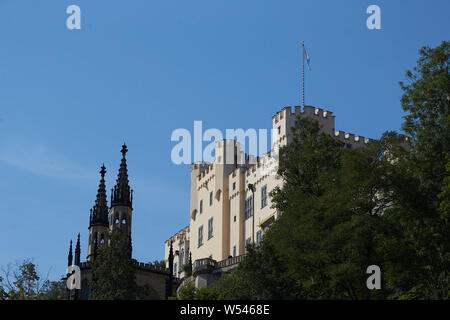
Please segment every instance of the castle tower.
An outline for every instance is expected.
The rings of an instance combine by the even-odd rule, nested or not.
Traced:
[[[133,190],[130,189],[128,177],[127,165],[126,160],[127,147],[124,143],[122,147],[122,157],[117,180],[115,186],[112,190],[111,199],[111,204],[109,222],[109,227],[111,231],[118,228],[126,233],[128,237],[128,246],[131,247],[131,235],[132,213]]]
[[[104,177],[106,172],[106,168],[103,164],[100,172],[101,176],[96,199],[94,206],[91,210],[90,218],[89,231],[88,250],[87,261],[92,261],[95,256],[94,252],[96,248],[104,244],[106,240],[109,225],[108,220],[108,208],[107,203],[105,182]]]

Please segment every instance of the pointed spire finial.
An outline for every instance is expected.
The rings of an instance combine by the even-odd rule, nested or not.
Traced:
[[[106,193],[105,179],[104,179],[106,172],[106,168],[103,163],[99,172],[101,175],[100,181],[96,198],[94,206],[91,210],[91,224],[101,225],[104,226],[108,226],[108,209]]]
[[[71,266],[72,264],[73,257],[72,252],[72,240],[70,240],[70,245],[68,257],[68,266]]]
[[[104,178],[105,175],[107,171],[106,172],[106,168],[104,164],[103,162],[100,173],[102,178]]]
[[[81,252],[80,243],[80,233],[78,233],[77,241],[75,251],[75,258],[74,265],[80,266],[80,256]]]
[[[128,151],[127,147],[124,141],[124,144],[122,146],[121,153],[123,154],[123,158],[125,158],[125,156]]]
[[[128,206],[131,207],[132,205],[131,192],[129,184],[126,158],[126,154],[128,150],[126,144],[124,143],[121,150],[123,156],[121,161],[117,179],[116,184],[112,193],[111,207],[118,205]]]

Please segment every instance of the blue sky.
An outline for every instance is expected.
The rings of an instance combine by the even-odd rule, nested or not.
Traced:
[[[203,120],[203,128],[270,128],[272,115],[283,107],[300,105],[301,40],[305,41],[313,69],[306,74],[306,104],[333,111],[336,116],[336,129],[376,139],[386,130],[399,130],[402,120],[399,81],[404,80],[405,71],[414,67],[421,45],[437,46],[442,40],[449,40],[450,1],[312,1],[210,0],[158,1],[0,0],[0,266],[26,258],[33,258],[42,272],[55,279],[65,272],[69,241],[81,232],[83,261],[86,257],[89,210],[94,205],[101,163],[106,163],[108,195],[115,182],[120,162],[122,142],[127,142],[130,185],[134,190],[133,245],[135,258],[145,262],[163,258],[163,242],[189,223],[189,201],[190,171],[187,165],[175,166],[169,158],[174,143],[169,140],[175,128],[193,129],[193,120]],[[73,4],[81,6],[82,30],[68,30],[66,8]],[[381,7],[381,30],[368,30],[366,9],[371,3]]]

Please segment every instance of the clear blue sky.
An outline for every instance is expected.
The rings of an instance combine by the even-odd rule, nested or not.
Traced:
[[[32,257],[43,273],[50,271],[50,278],[55,279],[65,272],[69,241],[81,232],[83,261],[86,257],[89,210],[94,205],[101,163],[107,166],[108,201],[119,169],[121,145],[125,140],[129,147],[128,164],[131,186],[135,190],[133,228],[134,258],[145,262],[163,258],[163,242],[189,223],[190,170],[187,165],[176,166],[170,161],[171,133],[176,128],[193,129],[193,120],[203,120],[203,128],[270,128],[272,115],[285,106],[298,105],[300,100],[300,41],[305,40],[313,69],[306,74],[306,103],[333,111],[336,116],[336,129],[378,139],[385,130],[399,130],[402,120],[399,81],[403,80],[405,71],[415,65],[420,47],[426,45],[435,46],[450,36],[450,1],[315,1],[207,0],[159,1],[0,0],[0,265]],[[66,8],[72,4],[80,5],[82,15],[82,30],[66,29]],[[372,3],[381,7],[381,30],[371,31],[366,28],[366,9]]]

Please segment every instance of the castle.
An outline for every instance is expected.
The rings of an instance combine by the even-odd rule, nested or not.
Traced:
[[[242,151],[240,143],[234,140],[215,141],[214,161],[210,163],[195,162],[191,164],[190,217],[190,224],[164,242],[166,268],[159,268],[146,263],[136,263],[136,282],[139,287],[148,283],[154,290],[154,295],[148,299],[165,299],[173,295],[179,279],[194,282],[197,289],[211,284],[215,276],[229,272],[242,260],[246,253],[246,246],[251,243],[259,244],[262,240],[265,232],[278,217],[280,213],[273,208],[269,194],[275,187],[282,187],[283,181],[276,175],[278,150],[292,141],[291,129],[295,124],[298,117],[310,117],[318,121],[322,132],[333,136],[343,142],[346,148],[358,148],[363,146],[369,141],[363,137],[335,130],[335,117],[332,112],[310,106],[300,107],[296,106],[293,111],[291,107],[286,107],[272,116],[272,128],[275,133],[271,150],[260,157],[249,155]],[[107,202],[105,180],[106,169],[103,164],[100,172],[101,176],[95,203],[90,213],[88,244],[86,262],[81,262],[80,234],[77,240],[74,260],[72,253],[72,241],[69,249],[68,266],[75,265],[81,269],[81,289],[68,290],[68,299],[88,299],[90,292],[89,283],[92,278],[90,265],[97,256],[96,252],[100,246],[108,245],[107,233],[117,228],[126,233],[128,240],[128,248],[132,251],[132,234],[133,192],[129,185],[126,155],[128,150],[125,143],[122,147],[122,158],[115,186],[111,191],[111,199],[109,209]],[[184,265],[189,265],[192,271],[191,275],[185,273]]]
[[[279,148],[288,144],[292,141],[291,127],[295,125],[297,117],[310,117],[317,120],[323,132],[333,136],[343,142],[346,148],[359,148],[369,141],[363,137],[335,130],[335,117],[332,112],[310,106],[296,106],[293,111],[291,107],[286,107],[272,116],[272,128],[276,135],[272,142],[272,150],[260,157],[248,155],[241,151],[239,142],[232,140],[224,140],[215,142],[215,154],[213,163],[203,163],[199,162],[191,164],[190,217],[190,224],[164,242],[166,262],[174,248],[173,275],[177,278],[187,278],[182,266],[193,261],[192,276],[186,280],[195,282],[197,288],[208,285],[213,281],[214,275],[229,271],[241,261],[246,252],[246,245],[252,243],[258,244],[262,241],[265,231],[278,217],[280,213],[272,207],[269,192],[276,187],[281,187],[283,183],[276,175],[276,168],[271,166]],[[223,163],[222,158],[234,159],[234,161]]]
[[[101,246],[108,245],[108,232],[117,229],[122,230],[127,236],[127,244],[131,255],[132,249],[132,242],[131,233],[132,229],[133,197],[133,190],[129,187],[127,164],[126,160],[127,146],[124,144],[121,151],[122,157],[117,179],[116,184],[111,191],[111,203],[108,209],[105,180],[106,168],[102,165],[100,173],[101,176],[94,207],[90,210],[88,244],[86,262],[80,262],[81,251],[80,242],[80,233],[78,237],[75,250],[75,258],[72,254],[72,240],[70,243],[68,258],[68,267],[74,265],[79,267],[81,272],[81,289],[76,289],[68,290],[67,298],[71,300],[88,300],[90,292],[89,283],[92,279],[90,263],[97,257],[97,249]],[[172,295],[173,289],[176,284],[173,279],[173,272],[170,262],[167,269],[161,268],[145,263],[136,263],[136,283],[138,286],[149,285],[154,291],[152,296],[146,297],[150,299],[164,299]],[[168,261],[174,260],[169,256]]]

